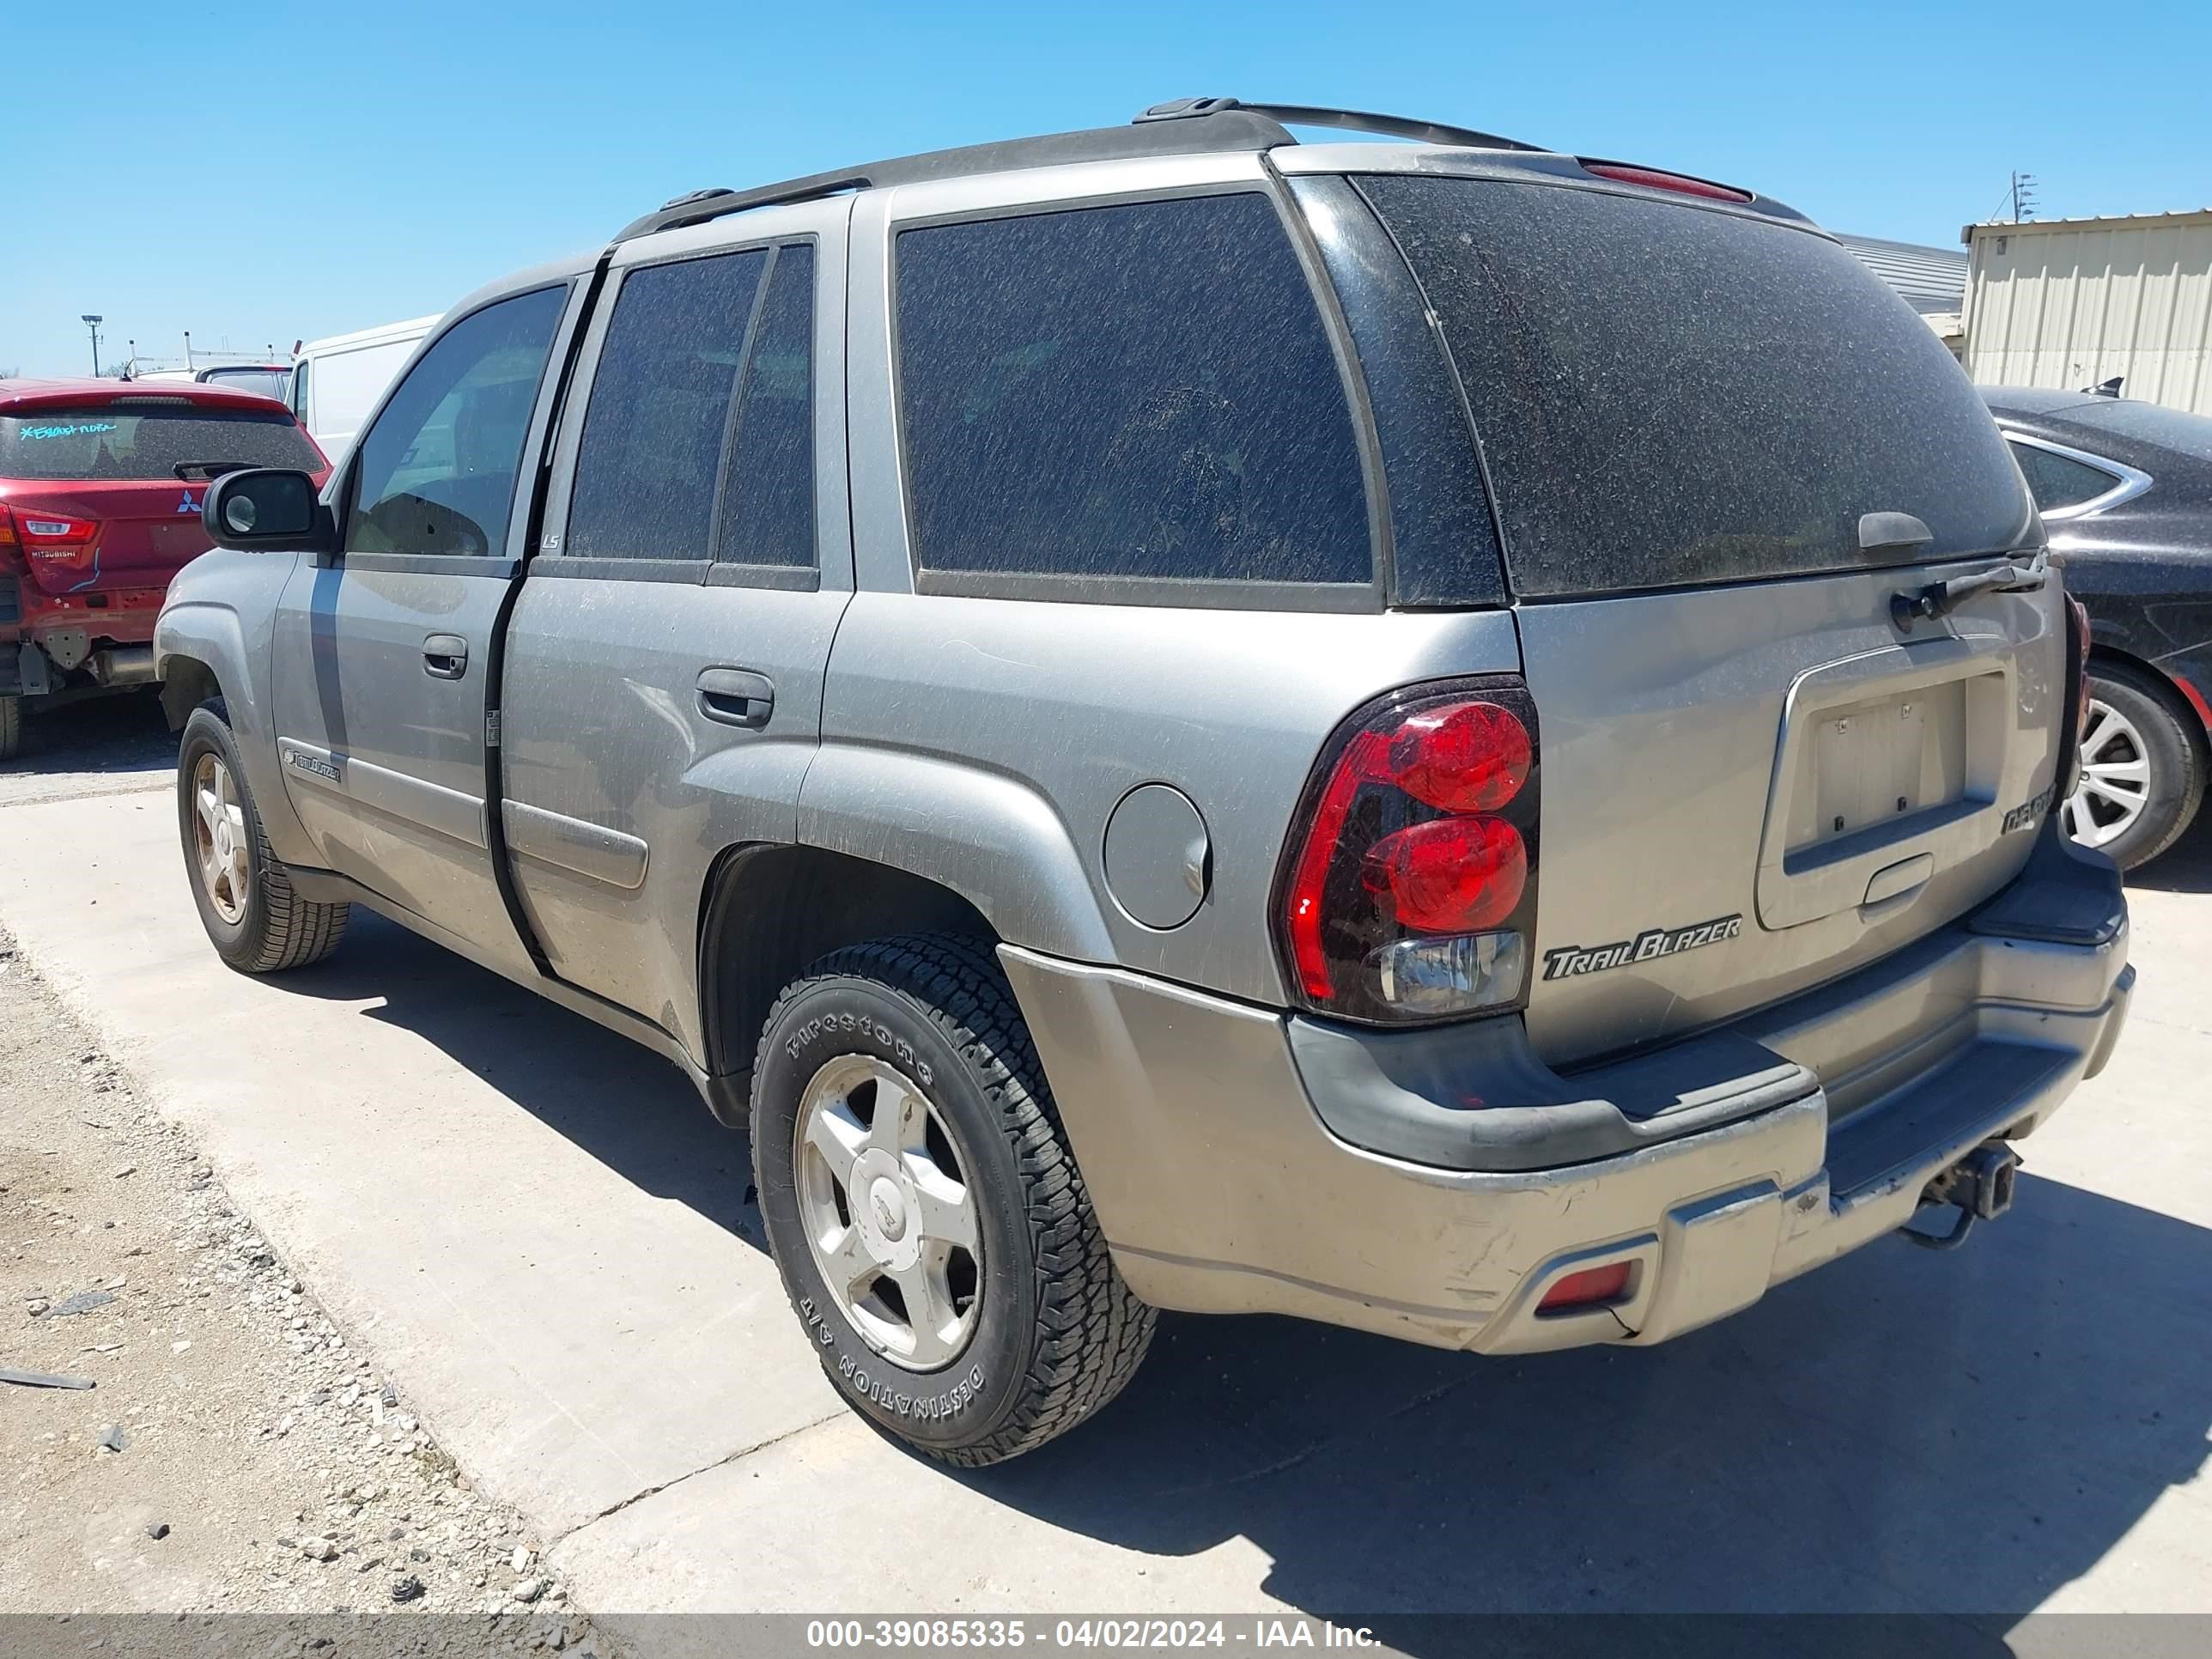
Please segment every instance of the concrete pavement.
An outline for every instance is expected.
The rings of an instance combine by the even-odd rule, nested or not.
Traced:
[[[325,966],[270,982],[229,975],[205,946],[185,888],[163,756],[101,768],[58,757],[0,769],[0,920],[165,1109],[186,1124],[276,1247],[373,1347],[471,1477],[557,1537],[552,1564],[592,1610],[1388,1612],[1425,1610],[2212,1610],[2212,819],[2136,891],[2136,1012],[2112,1068],[2033,1141],[2014,1214],[1951,1255],[1885,1243],[1776,1292],[1743,1316],[1658,1349],[1483,1361],[1274,1320],[1165,1319],[1152,1358],[1121,1403],[1066,1440],[998,1470],[957,1476],[900,1454],[838,1407],[799,1336],[746,1200],[746,1152],[665,1062],[370,916]]]

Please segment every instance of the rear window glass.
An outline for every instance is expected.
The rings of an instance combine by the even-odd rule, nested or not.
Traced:
[[[1500,511],[1511,581],[1520,594],[1540,597],[1723,582],[1984,553],[2019,546],[2033,524],[2020,477],[1984,405],[1929,326],[1843,248],[1815,234],[1742,216],[1590,190],[1482,180],[1376,175],[1360,181],[1424,283],[1467,390]],[[1934,532],[1932,547],[1861,551],[1856,527],[1863,514],[1911,513]]]
[[[1346,396],[1315,300],[1274,208],[1262,195],[1237,193],[1022,216],[907,230],[898,236],[896,289],[901,404],[918,561],[925,571],[1086,579],[1370,584],[1373,566],[1362,474]]]
[[[274,410],[265,414],[194,408],[180,404],[158,409],[115,404],[0,415],[0,477],[33,480],[117,480],[200,479],[219,471],[261,466],[320,471],[324,462],[288,413]]]

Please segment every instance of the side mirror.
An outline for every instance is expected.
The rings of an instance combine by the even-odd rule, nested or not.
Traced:
[[[278,550],[319,551],[329,517],[320,510],[315,482],[306,472],[279,469],[251,469],[224,473],[209,484],[202,505],[203,524],[212,540],[218,547],[242,550]]]

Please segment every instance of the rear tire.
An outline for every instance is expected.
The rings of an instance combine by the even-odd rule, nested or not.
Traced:
[[[2063,806],[2063,826],[2078,842],[2106,853],[2124,869],[2136,868],[2165,851],[2187,829],[2201,805],[2206,787],[2205,751],[2192,714],[2159,677],[2120,663],[2093,658],[2089,666],[2090,717],[2083,734],[2082,783]]]
[[[764,1026],[753,1076],[751,1124],[756,1182],[769,1241],[790,1298],[831,1382],[851,1407],[885,1432],[946,1464],[978,1468],[1020,1455],[1071,1429],[1113,1400],[1133,1374],[1151,1340],[1157,1316],[1124,1285],[1113,1264],[1024,1024],[989,945],[960,937],[926,935],[880,940],[832,952],[782,993]]]
[[[191,714],[182,733],[179,765],[178,804],[184,857],[195,902],[209,938],[224,963],[242,972],[262,975],[302,966],[325,958],[343,939],[350,907],[311,902],[300,896],[269,848],[220,699],[204,703]]]
[[[19,755],[21,739],[23,698],[18,695],[0,696],[0,761],[12,760]]]

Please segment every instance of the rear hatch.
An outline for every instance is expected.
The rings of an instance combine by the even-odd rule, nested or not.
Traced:
[[[1394,173],[1359,180],[1419,276],[1464,385],[1498,514],[1528,682],[1542,725],[1537,945],[1526,1018],[1534,1046],[1558,1063],[1682,1035],[1844,974],[1937,928],[2007,884],[2026,860],[2055,776],[2066,673],[2061,586],[1978,595],[1941,618],[1893,623],[1892,599],[2039,546],[2042,532],[2015,466],[1971,385],[1927,326],[1850,255],[1817,232],[1758,214],[1632,188]]]
[[[182,394],[146,393],[104,401],[0,410],[0,506],[10,511],[29,579],[51,594],[157,586],[210,545],[199,516],[207,479],[222,471],[251,466],[292,467],[321,477],[325,463],[288,411],[276,405],[198,402]]]

